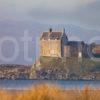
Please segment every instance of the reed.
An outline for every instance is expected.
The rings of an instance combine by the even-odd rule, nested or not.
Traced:
[[[100,89],[96,89],[87,87],[83,87],[85,88],[81,90],[80,89],[64,90],[63,90],[57,86],[47,85],[48,84],[44,85],[46,84],[42,85],[38,85],[31,88],[30,90],[26,91],[15,92],[0,90],[0,100],[100,100]]]

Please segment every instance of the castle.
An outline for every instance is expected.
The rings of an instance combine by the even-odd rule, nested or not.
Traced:
[[[48,29],[50,30],[47,32],[43,32],[40,38],[40,56],[55,57],[61,57],[59,58],[64,57],[76,57],[80,58],[84,57],[88,57],[87,50],[88,49],[88,45],[86,44],[82,41],[68,41],[68,38],[65,32],[65,29],[62,30],[64,31],[58,32],[52,31],[52,29]]]
[[[94,46],[92,48],[92,52],[95,54],[100,54],[100,44],[94,44]]]

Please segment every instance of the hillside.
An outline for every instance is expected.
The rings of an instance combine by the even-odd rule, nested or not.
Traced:
[[[35,64],[37,65],[33,65],[33,68],[31,74],[32,72],[31,77],[31,78],[42,79],[51,79],[60,80],[58,79],[65,80],[91,80],[100,80],[100,62],[93,61],[89,59],[84,58],[81,60],[80,58],[80,60],[76,58],[66,58],[62,59],[60,58],[44,57],[40,57],[39,61],[40,63]]]

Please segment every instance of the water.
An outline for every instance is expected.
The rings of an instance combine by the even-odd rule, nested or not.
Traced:
[[[41,80],[0,80],[0,88],[3,89],[18,90],[25,90],[29,89],[33,86],[37,85],[38,84],[42,84],[46,83],[60,86],[62,89],[71,89],[78,88],[82,88],[86,86],[87,86],[95,88],[100,88],[100,81],[61,81],[63,80],[55,81]]]

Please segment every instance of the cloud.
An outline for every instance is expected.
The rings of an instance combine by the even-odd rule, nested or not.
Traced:
[[[93,2],[95,0],[0,0],[0,10],[4,12],[10,12],[15,13],[13,12],[17,13],[20,12],[18,13],[22,12],[20,13],[25,13],[33,9],[34,10],[43,10],[46,11],[44,10],[52,11],[56,11],[54,10],[58,11],[57,10],[61,11],[65,10],[63,11],[69,11],[74,10],[80,6],[85,5],[85,4]]]
[[[82,25],[93,28],[98,28],[100,25],[100,21],[99,23],[100,17],[99,11],[100,7],[100,1],[98,0],[0,0],[0,19],[17,19],[21,20],[25,19],[37,21],[44,23],[42,22],[51,23],[68,23]]]
[[[96,2],[94,2],[82,7],[78,10],[74,12],[72,12],[69,14],[64,15],[70,20],[75,21],[79,23],[81,26],[83,24],[85,26],[94,29],[92,28],[100,30],[99,28],[100,26],[100,15],[99,11],[100,7],[100,1],[99,0]]]

